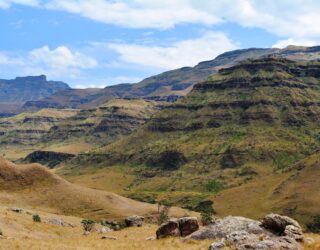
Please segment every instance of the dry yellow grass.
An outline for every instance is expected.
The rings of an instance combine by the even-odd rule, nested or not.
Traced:
[[[0,241],[0,249],[57,249],[61,250],[68,249],[68,250],[75,249],[79,250],[90,249],[162,249],[206,249],[212,241],[190,242],[183,243],[180,238],[171,238],[162,240],[146,241],[146,237],[154,236],[158,226],[147,224],[140,228],[128,228],[121,231],[113,232],[102,234],[95,232],[88,236],[83,236],[83,231],[80,222],[81,218],[63,216],[37,211],[31,211],[31,213],[38,213],[42,219],[43,223],[36,223],[32,221],[32,216],[24,213],[18,214],[10,211],[5,207],[0,207],[0,227],[7,239]],[[74,225],[76,227],[64,227],[46,224],[45,221],[51,218],[61,218],[67,223]],[[102,235],[117,237],[117,240],[101,239]]]
[[[196,241],[189,241],[183,242],[181,238],[170,238],[159,240],[147,241],[146,238],[154,236],[157,228],[156,225],[147,224],[140,228],[127,228],[120,231],[110,232],[103,234],[96,232],[91,233],[89,236],[84,236],[80,222],[82,218],[74,217],[64,216],[38,211],[39,210],[26,211],[20,214],[12,212],[8,207],[0,206],[0,227],[3,231],[4,235],[6,239],[0,241],[0,250],[20,249],[22,250],[26,249],[35,250],[41,249],[50,250],[80,250],[103,249],[120,249],[137,250],[146,249],[151,250],[164,249],[169,250],[173,249],[196,250],[206,249],[214,240]],[[304,245],[304,249],[313,250],[320,249],[320,235],[309,234],[305,236],[313,239],[313,243]],[[67,226],[63,227],[54,225],[47,224],[46,221],[53,218],[63,219],[65,223],[73,225],[74,227]],[[33,222],[31,215],[35,213],[39,214],[43,221],[40,223]],[[118,240],[101,239],[102,235],[116,237]],[[101,227],[97,224],[96,228]]]
[[[135,201],[118,195],[111,192],[96,190],[80,186],[70,183],[51,172],[47,169],[37,164],[25,165],[16,165],[7,161],[0,157],[0,199],[2,205],[7,204],[15,206],[20,206],[30,208],[35,208],[50,212],[59,214],[72,215],[83,217],[105,219],[109,218],[121,219],[127,216],[135,214],[140,215],[149,215],[157,213],[157,206],[146,203]],[[177,208],[173,208],[171,211],[173,215],[181,216],[188,211]]]

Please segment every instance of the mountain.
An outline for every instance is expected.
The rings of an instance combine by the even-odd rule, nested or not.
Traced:
[[[18,115],[7,118],[0,118],[0,150],[7,155],[8,159],[15,160],[23,158],[31,152],[41,150],[72,154],[76,154],[87,151],[92,148],[108,144],[122,136],[129,134],[149,120],[156,113],[165,106],[165,103],[145,100],[137,100],[114,99],[110,101],[94,108],[77,109],[44,109],[34,112],[25,112]],[[39,155],[47,155],[38,153],[37,158],[42,164],[44,159],[39,158]],[[55,153],[49,154],[51,156]]]
[[[30,110],[45,108],[74,108],[93,107],[102,104],[111,99],[118,98],[141,98],[164,101],[173,102],[187,95],[191,90],[194,84],[205,80],[210,76],[217,73],[219,69],[230,67],[246,59],[255,59],[270,55],[276,55],[296,61],[306,61],[315,60],[320,58],[320,47],[313,47],[289,46],[284,49],[271,49],[267,48],[263,49],[259,48],[244,49],[227,52],[220,55],[214,59],[209,61],[201,62],[194,67],[185,67],[178,69],[169,71],[153,76],[149,77],[138,83],[134,84],[122,84],[111,86],[101,90],[91,91],[93,90],[70,90],[58,92],[49,98],[44,98],[40,101],[28,102],[24,105],[25,110]]]
[[[269,56],[254,60],[250,59],[229,68],[220,69],[218,73],[195,85],[192,91],[182,100],[167,106],[140,129],[127,136],[104,147],[78,157],[70,162],[60,173],[71,177],[74,171],[83,167],[100,168],[114,165],[114,170],[121,171],[118,165],[126,166],[124,172],[134,180],[126,188],[127,195],[144,200],[164,198],[167,202],[192,207],[197,200],[222,190],[228,191],[259,180],[258,184],[277,182],[281,179],[297,172],[292,166],[305,159],[320,148],[320,65],[319,61],[309,62],[297,62],[276,56]],[[266,200],[261,211],[256,211],[255,215],[260,216],[262,210],[274,211],[276,204],[268,203],[269,192],[262,193],[260,199]],[[298,215],[307,218],[320,212],[316,209]],[[290,207],[289,203],[277,209],[285,214]],[[237,214],[244,213],[238,199]],[[106,180],[102,176],[100,182]],[[222,199],[218,201],[226,205]]]
[[[17,111],[25,102],[30,101],[36,101],[41,99],[46,98],[58,91],[65,90],[70,88],[66,83],[53,81],[48,81],[45,75],[37,76],[18,77],[12,80],[6,80],[0,79],[0,113],[7,114],[13,113]]]

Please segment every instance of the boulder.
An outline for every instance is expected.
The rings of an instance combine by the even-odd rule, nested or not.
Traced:
[[[285,225],[284,230],[281,235],[279,231],[275,231],[265,227],[261,222],[241,217],[229,216],[225,218],[216,220],[215,223],[202,228],[186,237],[186,239],[202,240],[207,239],[221,240],[209,246],[209,250],[223,248],[223,245],[232,247],[232,249],[241,250],[277,250],[281,249],[286,250],[300,250],[301,247],[297,240],[301,240],[303,236],[301,228],[296,226],[300,225],[289,217],[285,218],[286,223],[282,222],[277,215],[277,222],[280,221],[278,225]]]
[[[261,222],[241,217],[228,216],[222,219],[216,220],[214,224],[211,224],[205,227],[204,227],[188,236],[186,237],[189,239],[201,240],[210,239],[220,239],[224,238],[228,235],[236,231],[246,231],[250,233],[261,234],[267,231],[260,226]]]
[[[187,236],[196,231],[199,229],[199,225],[198,220],[196,217],[183,217],[179,219],[178,218],[179,227],[181,235],[182,236],[184,237]]]
[[[262,221],[262,225],[263,227],[273,231],[274,232],[280,234],[278,235],[282,235],[284,232],[286,228],[286,226],[291,225],[297,228],[301,229],[301,227],[298,222],[291,218],[286,216],[282,216],[277,214],[269,214],[265,216]]]
[[[142,226],[144,221],[144,217],[135,215],[134,216],[130,216],[125,219],[125,223],[127,227],[135,226],[140,227]]]
[[[181,234],[179,227],[179,223],[177,219],[170,219],[168,222],[164,223],[160,226],[156,232],[157,239],[159,239],[171,236],[180,236]]]

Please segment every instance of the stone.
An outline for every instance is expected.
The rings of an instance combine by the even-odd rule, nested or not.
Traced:
[[[108,227],[103,227],[99,229],[97,229],[97,230],[98,233],[102,234],[107,233],[113,231],[113,230]]]
[[[269,214],[265,216],[262,221],[262,226],[279,234],[280,235],[282,235],[284,232],[286,228],[286,226],[291,225],[301,229],[302,231],[301,227],[298,222],[291,218],[286,216],[282,216],[277,214]]]
[[[159,239],[171,236],[180,236],[181,233],[179,227],[179,223],[177,219],[170,219],[168,222],[164,223],[160,226],[156,232],[157,239]]]
[[[47,223],[48,224],[60,226],[65,226],[65,223],[62,219],[58,218],[52,218],[48,220]]]
[[[224,240],[221,241],[212,243],[209,247],[208,250],[222,249],[226,247],[226,245],[224,241]]]
[[[313,246],[311,245],[315,244],[315,240],[313,238],[307,237],[308,238],[304,238],[304,243],[308,246]]]
[[[183,217],[179,219],[178,218],[179,227],[181,235],[182,236],[184,237],[187,236],[196,231],[199,229],[199,225],[198,220],[196,217]]]
[[[151,237],[147,237],[146,240],[147,241],[157,240],[156,239],[156,237],[154,236],[149,236]]]
[[[285,227],[284,235],[294,239],[298,241],[302,241],[304,238],[304,236],[301,228],[300,227],[292,226],[294,225],[289,225]]]
[[[125,223],[127,227],[135,226],[140,227],[142,226],[144,221],[144,217],[135,215],[131,216],[130,216],[125,219]]]
[[[108,239],[113,240],[117,240],[117,238],[112,236],[102,236],[101,239]]]
[[[22,213],[24,210],[25,209],[19,208],[12,208],[11,211],[17,213]]]

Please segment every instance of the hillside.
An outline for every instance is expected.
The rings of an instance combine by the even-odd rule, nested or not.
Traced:
[[[286,177],[285,172],[298,162],[307,157],[320,147],[319,133],[320,115],[319,101],[320,97],[320,87],[319,80],[320,66],[319,62],[296,62],[274,56],[261,59],[245,61],[231,68],[223,69],[206,81],[196,84],[191,92],[185,99],[168,106],[142,128],[128,136],[86,155],[81,155],[59,172],[72,179],[73,174],[93,174],[91,178],[98,178],[89,170],[108,166],[109,173],[112,165],[116,165],[114,171],[124,171],[132,177],[132,181],[123,192],[132,197],[144,200],[156,199],[160,197],[170,202],[192,206],[196,201],[219,191],[238,187],[259,180],[269,180],[263,178],[269,176],[272,182]],[[90,185],[102,186],[104,180],[102,170],[99,170],[101,179]],[[285,213],[291,204],[287,204],[278,209]],[[270,203],[263,209],[271,211],[275,207]],[[261,198],[269,201],[269,193],[263,193]],[[307,218],[314,212],[309,211],[301,216]],[[239,204],[237,212],[245,213]],[[80,175],[77,181],[82,180]],[[257,211],[257,217],[261,214]]]
[[[46,76],[42,75],[40,76],[36,76],[18,77],[12,80],[8,80],[0,79],[0,102],[8,106],[6,107],[2,107],[0,110],[3,113],[12,111],[16,111],[18,105],[20,108],[23,104],[28,101],[37,101],[41,99],[46,98],[59,91],[71,88],[66,84],[62,82],[52,81],[47,80]]]
[[[94,147],[105,145],[122,136],[129,134],[150,119],[152,115],[162,109],[165,104],[158,102],[143,100],[133,100],[115,99],[94,108],[78,109],[44,109],[34,112],[26,112],[12,117],[0,119],[0,148],[3,153],[6,153],[8,158],[15,160],[22,158],[33,151],[40,150],[52,151],[65,153],[76,154],[87,151]],[[43,163],[42,159],[38,160]]]
[[[152,205],[131,200],[109,192],[95,190],[78,186],[70,183],[64,180],[38,164],[26,165],[16,165],[7,161],[0,156],[0,190],[1,206],[9,205],[39,210],[59,214],[104,219],[117,219],[134,214],[143,215],[153,214],[157,211],[156,205]],[[172,210],[173,213],[180,214],[186,211],[177,208]]]
[[[194,84],[205,80],[210,76],[217,73],[219,69],[230,67],[246,59],[255,59],[270,55],[276,55],[296,61],[305,61],[316,60],[320,58],[320,47],[302,47],[290,46],[284,49],[266,49],[256,48],[237,50],[224,53],[214,59],[209,61],[201,62],[197,65],[193,67],[185,67],[161,73],[161,74],[149,77],[138,83],[132,84],[121,84],[107,87],[101,90],[97,89],[95,91],[89,90],[70,90],[58,92],[49,98],[44,98],[40,101],[28,102],[23,106],[25,110],[30,110],[45,108],[83,108],[94,107],[115,98],[142,98],[154,100],[173,102],[187,95],[191,90]]]

